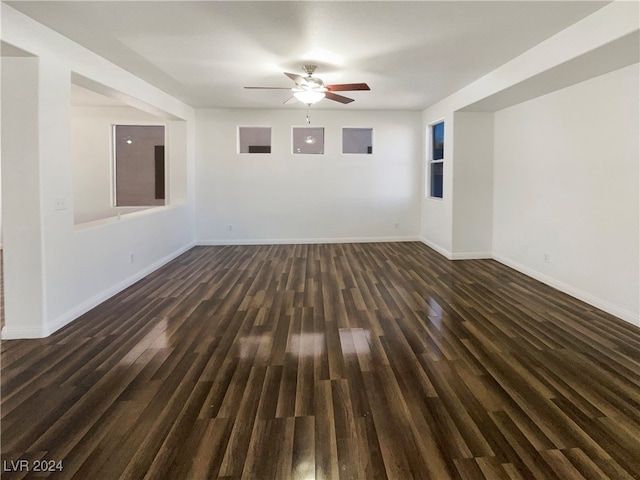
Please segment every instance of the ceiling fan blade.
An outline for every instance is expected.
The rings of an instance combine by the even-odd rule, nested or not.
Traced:
[[[246,86],[243,88],[248,89],[267,89],[286,90],[291,90],[291,88],[289,87],[260,87]]]
[[[346,104],[353,102],[355,100],[350,98],[335,94],[331,92],[326,92],[325,98],[336,101],[341,103]]]
[[[370,87],[365,83],[355,83],[351,84],[342,84],[326,85],[325,87],[330,91],[351,91],[366,90],[370,90]]]
[[[284,74],[290,78],[298,85],[306,84],[305,76],[304,78],[303,76],[296,74],[284,72]]]
[[[289,104],[298,102],[297,98],[294,96],[292,96],[286,100],[283,104]]]

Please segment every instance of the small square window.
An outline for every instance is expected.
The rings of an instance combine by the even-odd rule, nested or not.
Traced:
[[[293,127],[292,134],[292,146],[294,154],[324,154],[324,127]]]
[[[373,154],[373,128],[344,127],[342,130],[343,135],[342,142],[342,150],[343,154]]]
[[[238,129],[238,139],[239,153],[247,153],[251,154],[260,153],[271,153],[271,127],[247,126],[240,126]]]

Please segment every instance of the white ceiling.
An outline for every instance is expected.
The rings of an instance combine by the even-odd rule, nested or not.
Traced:
[[[220,1],[8,1],[10,5],[189,104],[199,108],[298,108],[303,105],[281,105],[291,93],[277,90],[244,90],[243,86],[293,86],[283,72],[301,73],[302,63],[316,63],[319,67],[316,74],[328,84],[366,82],[372,89],[368,92],[344,92],[356,101],[347,106],[324,99],[313,108],[358,109],[423,109],[479,78],[561,30],[599,9],[610,2],[573,1],[468,1],[367,1],[363,2],[309,1],[272,2]]]

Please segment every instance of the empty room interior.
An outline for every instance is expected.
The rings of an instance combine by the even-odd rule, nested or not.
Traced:
[[[2,276],[1,429],[2,479],[374,479],[640,479],[640,3],[636,1],[188,1],[54,1],[1,2],[1,254]]]

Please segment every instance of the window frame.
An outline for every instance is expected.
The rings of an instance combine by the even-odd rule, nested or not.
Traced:
[[[427,165],[426,186],[425,191],[427,198],[438,201],[442,201],[444,197],[444,162],[445,156],[444,152],[445,134],[445,123],[444,119],[441,119],[428,125],[428,146]],[[436,128],[442,124],[442,156],[438,158],[434,158],[436,154],[435,142]],[[440,196],[436,195],[435,194],[433,186],[434,178],[434,169],[438,167],[439,165],[442,170],[442,184],[440,187]]]

